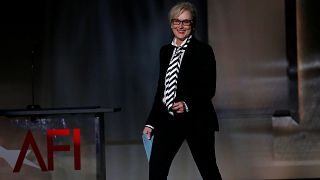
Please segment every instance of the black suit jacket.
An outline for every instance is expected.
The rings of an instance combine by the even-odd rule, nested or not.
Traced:
[[[187,105],[190,111],[184,113],[184,117],[188,118],[195,123],[200,123],[204,126],[214,130],[219,130],[217,116],[211,101],[215,94],[216,86],[216,66],[214,54],[212,48],[207,44],[199,41],[193,37],[190,41],[183,58],[180,68],[178,79],[176,97],[175,102],[184,101]],[[160,71],[157,89],[152,109],[147,120],[146,125],[151,125],[156,129],[161,122],[168,122],[163,120],[172,118],[162,100],[164,96],[165,81],[165,77],[168,66],[174,49],[173,45],[169,44],[162,47],[160,51]]]

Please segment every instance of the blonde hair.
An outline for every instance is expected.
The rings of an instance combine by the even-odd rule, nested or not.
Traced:
[[[197,11],[195,7],[192,3],[188,2],[179,2],[171,8],[168,15],[169,17],[169,22],[171,22],[171,20],[180,15],[185,11],[189,11],[191,13],[192,19],[192,26],[194,30],[196,24],[197,18]]]

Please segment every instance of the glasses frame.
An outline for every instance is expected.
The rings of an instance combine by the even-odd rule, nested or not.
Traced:
[[[175,26],[180,26],[178,25],[187,26],[191,26],[193,24],[193,20],[189,19],[187,19],[181,20],[177,19],[173,18],[175,19],[171,19],[171,24]]]

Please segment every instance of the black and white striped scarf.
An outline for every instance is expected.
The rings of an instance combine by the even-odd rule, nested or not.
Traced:
[[[179,72],[182,61],[187,47],[192,37],[192,35],[191,35],[186,39],[185,43],[178,47],[175,47],[166,73],[165,82],[165,88],[163,102],[166,106],[168,110],[168,111],[171,115],[175,115],[174,114],[171,108],[173,106],[176,95],[177,85]]]

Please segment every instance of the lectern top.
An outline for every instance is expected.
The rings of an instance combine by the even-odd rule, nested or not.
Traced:
[[[0,109],[0,116],[12,117],[23,116],[39,116],[46,115],[44,116],[57,115],[67,115],[86,114],[95,114],[108,113],[117,112],[121,110],[121,108],[104,108],[97,106],[93,106],[95,107],[74,107],[54,108],[50,108],[30,109]]]

